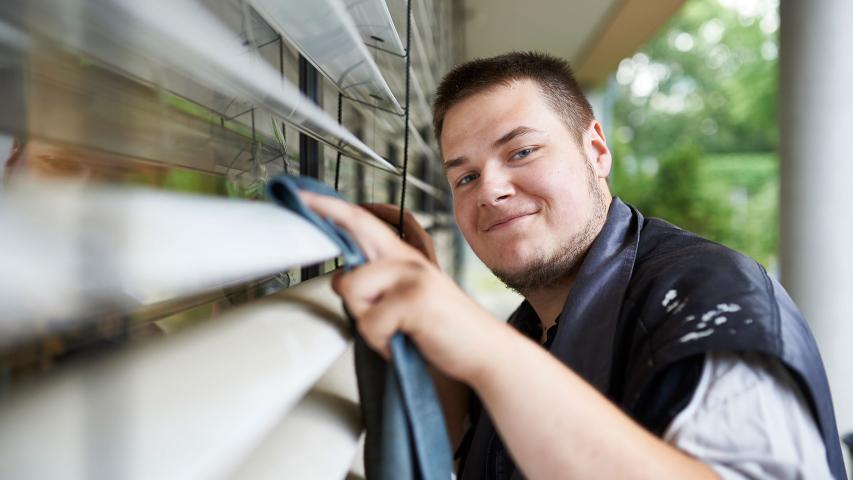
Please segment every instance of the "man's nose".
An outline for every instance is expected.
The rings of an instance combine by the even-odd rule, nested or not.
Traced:
[[[486,167],[480,172],[480,189],[478,203],[482,206],[496,205],[512,197],[515,191],[511,177],[504,169],[498,167],[490,168]]]

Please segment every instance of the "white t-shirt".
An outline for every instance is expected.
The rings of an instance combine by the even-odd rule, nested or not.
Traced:
[[[710,353],[705,356],[701,377],[690,402],[673,420],[664,434],[664,440],[710,466],[724,479],[751,479],[762,478],[785,479],[832,479],[825,453],[825,448],[819,430],[800,389],[784,366],[778,360],[757,354]]]

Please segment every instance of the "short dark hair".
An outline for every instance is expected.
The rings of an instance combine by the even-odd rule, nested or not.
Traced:
[[[499,85],[508,85],[514,81],[528,79],[537,82],[549,106],[561,117],[566,126],[579,143],[585,129],[594,118],[592,109],[575,78],[568,62],[553,56],[537,52],[513,52],[493,57],[476,59],[457,66],[444,76],[438,88],[433,110],[433,126],[436,139],[440,140],[445,116],[451,107],[472,96]]]

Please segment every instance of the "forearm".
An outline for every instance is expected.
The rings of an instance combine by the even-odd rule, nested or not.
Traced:
[[[493,356],[470,382],[480,397],[520,469],[530,478],[717,478],[709,467],[677,450],[645,431],[587,383],[542,348],[507,327],[492,329],[488,341],[500,355]]]

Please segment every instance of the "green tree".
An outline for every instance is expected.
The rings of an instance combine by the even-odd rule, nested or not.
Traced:
[[[776,121],[778,12],[772,3],[714,0],[689,0],[678,14],[638,53],[622,61],[616,74],[617,97],[614,103],[613,148],[616,160],[612,181],[614,192],[653,216],[662,217],[682,227],[747,253],[766,265],[774,263],[778,244],[777,163],[778,126]]]

